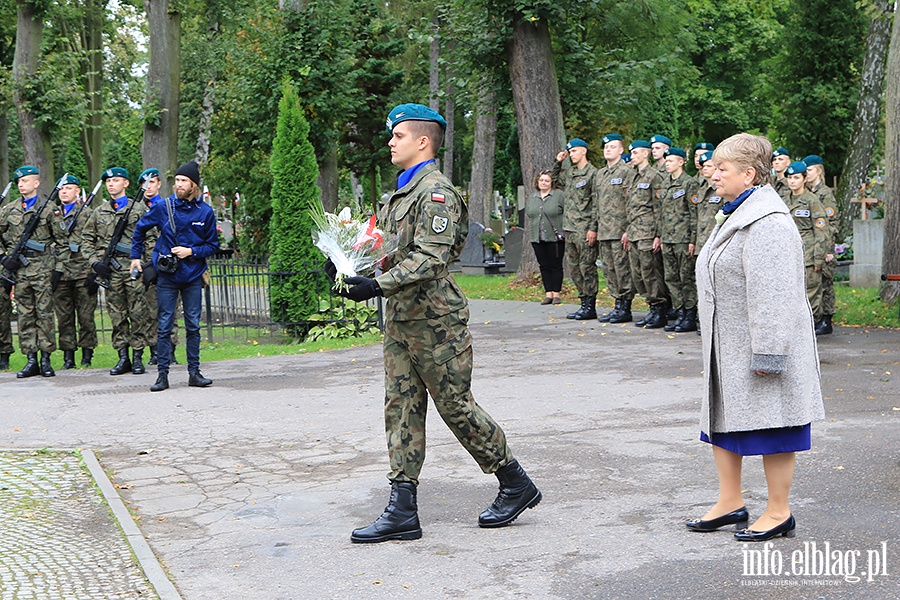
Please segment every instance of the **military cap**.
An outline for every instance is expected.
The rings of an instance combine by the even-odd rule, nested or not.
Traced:
[[[390,133],[398,123],[409,120],[437,122],[445,132],[447,124],[445,119],[435,110],[423,105],[419,104],[408,103],[399,105],[391,110],[386,120],[386,128]]]
[[[14,182],[16,182],[22,177],[29,175],[39,175],[39,171],[36,167],[29,165],[25,165],[15,170],[14,175]]]
[[[129,180],[129,175],[126,169],[119,167],[113,167],[104,171],[101,177],[102,180],[105,181],[109,178],[116,177],[121,177]]]
[[[686,154],[684,150],[680,148],[670,148],[665,151],[664,156],[678,156],[682,158],[682,159],[686,159]]]
[[[159,170],[156,168],[148,168],[141,173],[138,180],[138,184],[141,185],[146,181],[154,177],[159,178]]]
[[[807,166],[804,162],[798,161],[794,161],[789,165],[785,171],[785,175],[801,174],[807,172]]]
[[[632,151],[637,148],[642,148],[651,149],[651,143],[645,140],[634,140],[629,146],[629,151]]]
[[[712,151],[708,150],[704,150],[697,155],[697,160],[701,166],[703,165],[711,159],[713,155]]]
[[[621,135],[613,133],[614,134],[607,134],[602,138],[602,142],[604,145],[610,142],[615,141],[624,141]]]
[[[670,146],[674,145],[672,141],[668,137],[661,135],[655,135],[650,138],[650,144],[657,143],[661,143]]]
[[[807,165],[805,166],[819,165],[823,165],[824,162],[821,156],[815,155],[808,155],[801,161]]]
[[[785,148],[784,147],[780,147],[773,151],[772,156],[773,159],[779,156],[790,156],[790,155],[789,151]]]
[[[707,151],[711,151],[715,149],[714,144],[707,142],[700,142],[694,145],[694,151],[700,150]]]
[[[576,147],[581,147],[588,148],[587,143],[583,139],[575,138],[571,140],[566,144],[566,149],[569,150]]]
[[[626,163],[626,164],[631,162],[632,158],[630,153],[625,153],[621,156],[621,160]]]
[[[79,179],[75,176],[70,174],[66,174],[61,183],[63,185],[80,185]]]

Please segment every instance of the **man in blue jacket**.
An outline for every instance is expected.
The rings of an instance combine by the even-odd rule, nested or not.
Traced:
[[[159,228],[160,234],[153,251],[152,260],[158,274],[157,289],[158,311],[158,378],[150,391],[161,391],[169,388],[168,377],[171,354],[171,334],[177,301],[180,292],[183,307],[186,335],[186,347],[190,386],[203,387],[211,385],[213,381],[200,374],[200,329],[199,322],[202,305],[202,277],[207,268],[206,259],[218,250],[217,224],[213,209],[201,200],[199,165],[192,161],[178,168],[175,177],[173,196],[156,203],[136,225],[133,239],[131,269],[142,270],[141,259],[146,232],[155,227]]]

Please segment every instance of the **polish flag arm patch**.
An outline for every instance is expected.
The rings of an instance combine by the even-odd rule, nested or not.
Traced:
[[[445,203],[445,195],[441,193],[433,192],[432,195],[432,201],[441,203]]]

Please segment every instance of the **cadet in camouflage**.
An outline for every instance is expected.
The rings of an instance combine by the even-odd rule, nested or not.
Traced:
[[[0,281],[0,370],[9,370],[9,358],[14,352],[14,348],[12,344],[12,330],[11,326],[12,314],[11,290],[12,286],[5,282]],[[0,240],[1,243],[6,247],[6,243]],[[0,204],[0,211],[4,205]]]
[[[807,295],[817,324],[822,317],[822,278],[821,274],[829,248],[830,231],[825,208],[816,196],[806,188],[808,177],[808,167],[801,161],[792,162],[785,172],[787,183],[791,191],[788,201],[788,208],[799,231],[804,249]]]
[[[792,162],[790,155],[787,149],[783,147],[778,147],[772,154],[773,187],[787,204],[791,191],[785,180],[785,171]]]
[[[715,185],[710,181],[715,169],[715,165],[712,161],[712,151],[706,151],[701,153],[698,159],[700,166],[698,184],[691,201],[696,206],[697,218],[697,226],[694,239],[695,249],[694,255],[698,256],[700,251],[707,241],[716,225],[715,215],[722,209],[722,199],[717,195]]]
[[[829,242],[824,265],[821,271],[821,298],[820,303],[822,314],[816,325],[816,335],[831,334],[833,330],[832,322],[835,311],[834,275],[836,264],[834,253],[834,246],[837,242],[838,233],[840,228],[840,217],[835,196],[832,189],[825,184],[824,160],[816,155],[806,156],[803,161],[808,166],[807,177],[807,186],[818,198],[824,207],[829,224]]]

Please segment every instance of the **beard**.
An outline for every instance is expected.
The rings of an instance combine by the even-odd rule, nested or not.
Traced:
[[[199,197],[199,191],[195,184],[189,188],[185,190],[180,190],[176,189],[175,194],[178,199],[184,201],[191,201]]]

